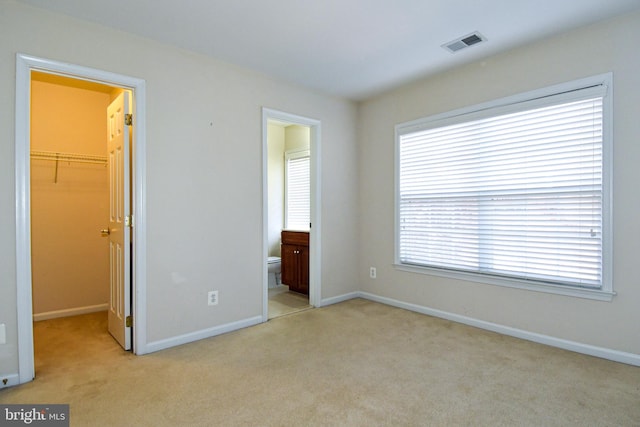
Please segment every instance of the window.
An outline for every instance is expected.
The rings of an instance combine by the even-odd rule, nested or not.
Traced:
[[[397,163],[396,264],[402,267],[413,267],[441,274],[492,283],[539,289],[559,288],[612,293],[609,277],[609,252],[611,245],[609,197],[609,148],[610,74],[494,102],[465,110],[396,126]]]
[[[285,187],[285,228],[291,230],[298,230],[305,231],[310,229],[310,163],[309,150],[304,151],[290,152],[285,153],[286,166]]]

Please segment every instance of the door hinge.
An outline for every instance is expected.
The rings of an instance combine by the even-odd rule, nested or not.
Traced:
[[[131,114],[125,114],[125,125],[130,126],[133,124],[133,115]]]
[[[133,227],[134,225],[134,220],[133,215],[129,215],[131,216],[125,216],[125,227]]]
[[[131,316],[127,316],[125,320],[125,326],[128,327],[132,327],[133,325],[133,317]]]

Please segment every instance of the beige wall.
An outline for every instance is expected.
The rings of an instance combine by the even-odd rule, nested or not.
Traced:
[[[268,240],[269,256],[280,256],[281,253],[280,242],[281,231],[284,223],[284,173],[285,127],[282,125],[269,123],[268,128]]]
[[[206,57],[93,24],[72,19],[7,0],[0,0],[0,121],[0,268],[3,274],[0,290],[0,322],[7,325],[7,344],[0,346],[0,374],[17,372],[17,356],[15,224],[15,59],[18,52],[142,78],[146,81],[147,128],[146,181],[147,237],[147,344],[262,315],[262,279],[264,270],[262,224],[262,108],[266,107],[320,120],[322,125],[321,163],[326,167],[322,176],[322,299],[357,290],[357,267],[351,255],[357,252],[356,107],[353,103],[270,79],[261,74]],[[219,290],[219,304],[214,307],[206,306],[208,290]]]
[[[359,109],[360,221],[360,238],[359,277],[362,290],[381,296],[540,334],[640,355],[640,286],[636,269],[640,252],[640,194],[636,185],[640,180],[640,127],[638,101],[640,97],[640,59],[636,45],[640,37],[640,14],[636,13],[548,39],[405,86],[363,103]],[[411,120],[555,84],[610,71],[614,72],[614,170],[613,175],[614,289],[618,294],[610,303],[468,282],[400,271],[394,268],[394,125]],[[377,266],[377,280],[368,278],[368,266]]]
[[[310,150],[310,128],[305,126],[296,125],[292,125],[285,128],[285,151],[293,151]]]
[[[31,206],[33,313],[37,315],[54,311],[79,309],[108,303],[109,281],[108,240],[100,236],[99,230],[108,226],[108,176],[106,166],[69,162],[58,162],[57,177],[55,173],[56,161],[31,160]],[[33,79],[31,90],[31,150],[106,156],[106,110],[110,98],[108,93],[82,89],[40,81]]]

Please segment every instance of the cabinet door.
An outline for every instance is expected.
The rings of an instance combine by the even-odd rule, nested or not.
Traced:
[[[292,291],[292,287],[296,288],[297,266],[297,256],[296,252],[297,248],[295,245],[289,245],[283,244],[281,247],[281,282],[284,284],[289,286]]]
[[[308,295],[309,291],[309,248],[305,246],[300,246],[296,249],[299,251],[297,255],[299,269],[298,270],[299,274],[298,281],[298,292]]]

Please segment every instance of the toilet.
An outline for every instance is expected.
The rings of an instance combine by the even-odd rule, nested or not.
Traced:
[[[276,256],[269,256],[267,261],[268,265],[267,264],[268,270],[268,288],[274,288],[281,284],[281,258]]]

